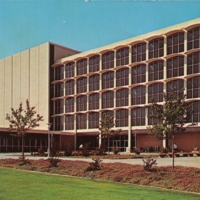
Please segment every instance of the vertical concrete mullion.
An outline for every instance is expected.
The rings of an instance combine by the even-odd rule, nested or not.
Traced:
[[[184,30],[184,52],[187,52],[187,32],[188,31]]]
[[[164,54],[164,58],[167,54],[167,38],[164,34],[164,45],[163,49],[164,47],[164,53],[163,51]]]
[[[77,80],[75,77],[74,82],[74,114],[75,112],[74,117],[74,148],[76,151],[77,141],[77,116],[76,114],[77,110],[76,105],[77,104],[76,101],[77,96],[76,98],[77,90]],[[74,65],[74,77],[78,76],[77,75],[77,63],[75,60]]]
[[[133,47],[129,46],[129,64],[133,63],[132,62],[132,48]]]
[[[150,42],[146,41],[146,60],[150,59],[149,58],[149,54],[147,53],[149,53],[148,48],[149,50],[149,43]]]
[[[184,59],[184,78],[187,74],[187,56],[185,54]],[[186,87],[185,86],[185,88],[186,88]]]

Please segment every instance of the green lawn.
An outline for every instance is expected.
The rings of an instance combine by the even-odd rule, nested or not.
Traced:
[[[73,178],[61,176],[27,172],[11,169],[6,169],[0,168],[0,200],[111,200],[109,199],[118,200],[180,200],[200,200],[200,195],[191,194],[160,189],[155,189],[147,187],[140,187],[129,185],[120,184],[114,183],[110,183],[99,181],[89,180],[78,178]]]

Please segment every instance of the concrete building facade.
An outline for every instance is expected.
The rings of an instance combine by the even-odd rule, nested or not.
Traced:
[[[96,148],[101,144],[101,140],[98,138],[99,132],[98,128],[99,122],[103,113],[113,116],[116,123],[116,128],[122,128],[120,135],[110,140],[110,147],[118,146],[122,152],[137,146],[146,150],[150,147],[162,146],[162,141],[158,141],[148,136],[147,126],[152,125],[152,121],[148,118],[149,113],[148,106],[151,102],[151,99],[161,103],[163,102],[163,91],[169,92],[172,87],[179,89],[184,88],[187,96],[187,101],[191,101],[194,112],[189,123],[196,123],[195,127],[187,127],[185,132],[175,135],[175,141],[181,151],[191,151],[195,147],[200,147],[200,135],[199,131],[200,113],[200,18],[142,35],[92,50],[81,53],[77,51],[57,45],[51,43],[47,43],[9,57],[4,59],[0,60],[1,78],[0,90],[3,97],[0,101],[0,148],[7,151],[15,146],[20,146],[20,143],[9,137],[6,128],[8,125],[5,120],[6,113],[9,113],[11,107],[17,107],[21,101],[24,102],[28,97],[32,106],[36,106],[38,113],[44,116],[45,120],[37,130],[32,130],[26,139],[27,147],[31,150],[30,146],[37,147],[41,145],[46,147],[47,137],[47,122],[52,122],[51,132],[54,136],[58,149],[66,149],[68,145],[72,149],[76,149],[81,144],[89,143],[91,148]]]

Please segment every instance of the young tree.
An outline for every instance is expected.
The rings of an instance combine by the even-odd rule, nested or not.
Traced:
[[[22,159],[23,163],[25,161],[24,152],[24,138],[28,130],[32,129],[39,126],[39,122],[44,120],[42,115],[41,117],[38,113],[36,117],[35,116],[36,114],[35,107],[30,107],[29,100],[26,100],[26,109],[23,109],[22,104],[23,103],[20,103],[19,108],[15,110],[14,108],[11,108],[11,114],[6,114],[6,120],[10,121],[9,122],[9,129],[7,130],[17,132],[11,135],[18,137],[21,137],[22,145]]]
[[[149,131],[149,134],[153,137],[159,140],[171,138],[172,140],[172,153],[173,161],[172,166],[174,169],[174,134],[178,132],[182,132],[186,130],[184,126],[189,120],[191,118],[192,112],[190,103],[186,102],[186,96],[183,89],[178,91],[174,89],[172,89],[169,93],[163,92],[163,97],[164,101],[163,105],[159,104],[155,102],[152,103],[149,108],[153,111],[154,114],[149,115],[148,117],[153,119],[154,123],[156,121],[152,126],[148,127]],[[167,146],[168,148],[168,143]]]
[[[117,135],[121,132],[121,129],[112,129],[115,125],[113,117],[105,114],[103,114],[102,117],[101,121],[100,119],[100,124],[99,128],[101,136],[102,142],[106,141],[107,139],[108,143],[108,153],[109,151],[109,142],[110,138],[111,138]]]

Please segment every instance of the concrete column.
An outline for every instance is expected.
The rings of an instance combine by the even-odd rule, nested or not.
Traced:
[[[166,138],[163,138],[163,146],[165,149],[167,145],[166,142]],[[165,135],[164,131],[163,134],[164,135]]]
[[[184,52],[187,52],[187,32],[188,31],[184,30],[185,31],[184,34]]]
[[[114,51],[114,69],[116,66],[116,51]]]
[[[163,79],[166,80],[167,78],[167,62],[165,58],[163,68]]]
[[[132,48],[133,47],[129,46],[129,64],[133,63],[132,62]]]
[[[148,71],[148,64],[146,64],[146,81],[147,83],[149,78],[148,77],[149,72]]]
[[[147,128],[148,124],[148,108],[145,108],[145,125]]]
[[[150,42],[146,41],[146,60],[150,59],[149,58],[149,49],[148,51],[149,47],[149,43]]]
[[[132,132],[131,127],[132,127],[131,124],[131,109],[129,109],[128,112],[128,123],[129,121],[128,126],[128,149],[126,150],[129,154],[131,151],[131,135],[132,137],[131,132]]]
[[[148,104],[148,85],[146,85],[145,98],[145,104]]]
[[[185,54],[184,59],[184,76],[188,75],[187,74],[187,56]],[[186,87],[185,86],[185,88],[186,88]]]
[[[164,36],[164,47],[163,45],[164,51],[164,58],[167,54],[167,38],[168,37]]]
[[[116,108],[116,92],[118,91],[114,90],[114,108]]]
[[[102,69],[102,54],[98,55],[100,56],[99,59],[99,71],[103,70]]]

